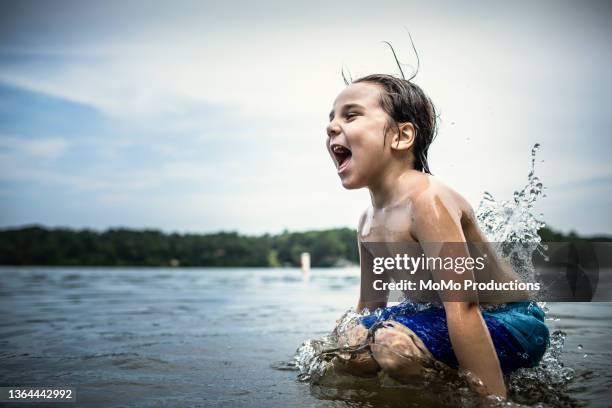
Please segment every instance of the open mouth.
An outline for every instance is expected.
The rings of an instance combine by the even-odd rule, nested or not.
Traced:
[[[331,150],[336,160],[338,168],[338,173],[341,173],[348,165],[351,159],[352,155],[351,150],[344,146],[336,144],[331,145]]]

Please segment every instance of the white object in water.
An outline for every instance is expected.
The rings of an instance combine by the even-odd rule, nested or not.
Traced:
[[[301,267],[302,271],[304,274],[308,274],[310,270],[310,253],[306,252],[302,252],[304,253],[301,253]]]

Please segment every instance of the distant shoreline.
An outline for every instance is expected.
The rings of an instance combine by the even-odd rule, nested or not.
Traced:
[[[299,232],[284,232],[280,234],[254,236],[242,235],[236,232],[222,232],[206,234],[189,234],[167,233],[156,230],[109,229],[101,232],[86,229],[50,228],[39,226],[31,226],[19,228],[0,230],[0,265],[11,266],[69,266],[132,267],[299,267],[301,253],[310,252],[313,267],[336,267],[358,265],[359,260],[355,229],[346,228]],[[607,242],[612,241],[612,236],[598,236],[582,237],[574,233],[564,234],[544,227],[538,232],[543,241],[555,242],[584,241]]]

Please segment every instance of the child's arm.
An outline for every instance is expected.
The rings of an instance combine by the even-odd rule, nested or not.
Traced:
[[[483,319],[477,302],[444,302],[450,339],[460,367],[475,375],[483,383],[470,382],[471,387],[477,392],[484,395],[491,394],[506,398],[506,390],[499,361],[487,327]],[[461,226],[461,212],[457,204],[450,195],[446,195],[435,188],[431,188],[418,197],[414,204],[413,223],[413,235],[421,244],[427,256],[470,256],[467,246],[457,244],[449,246],[451,254],[438,253],[432,253],[431,248],[441,245],[426,245],[430,243],[466,242]],[[459,279],[474,279],[472,270],[466,270]],[[434,278],[439,278],[434,271]]]
[[[359,256],[359,260],[361,272],[360,276],[360,294],[357,306],[357,312],[362,312],[364,308],[368,308],[372,312],[378,308],[384,308],[387,304],[388,297],[389,293],[388,290],[382,291],[375,291],[373,288],[373,280],[376,275],[373,274],[371,269],[367,267],[372,264],[371,259],[371,254],[366,250],[362,250],[362,242],[360,238],[360,234],[362,231],[364,219],[366,215],[365,212],[360,219],[357,231],[357,240]],[[387,282],[387,277],[385,273],[377,276],[376,278]]]

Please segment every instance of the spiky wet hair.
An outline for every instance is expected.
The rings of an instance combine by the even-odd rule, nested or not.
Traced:
[[[342,75],[346,84],[363,82],[379,85],[382,89],[380,104],[389,117],[389,127],[395,127],[399,133],[399,124],[408,122],[412,123],[416,130],[415,141],[413,146],[414,164],[414,169],[431,174],[428,162],[428,150],[437,133],[437,119],[435,107],[430,99],[419,86],[411,82],[418,72],[418,64],[414,74],[409,79],[405,79],[404,73],[391,44],[387,43],[390,47],[401,74],[401,78],[386,74],[374,74],[365,76],[350,82],[346,79],[343,68]],[[387,133],[385,130],[385,138]]]

